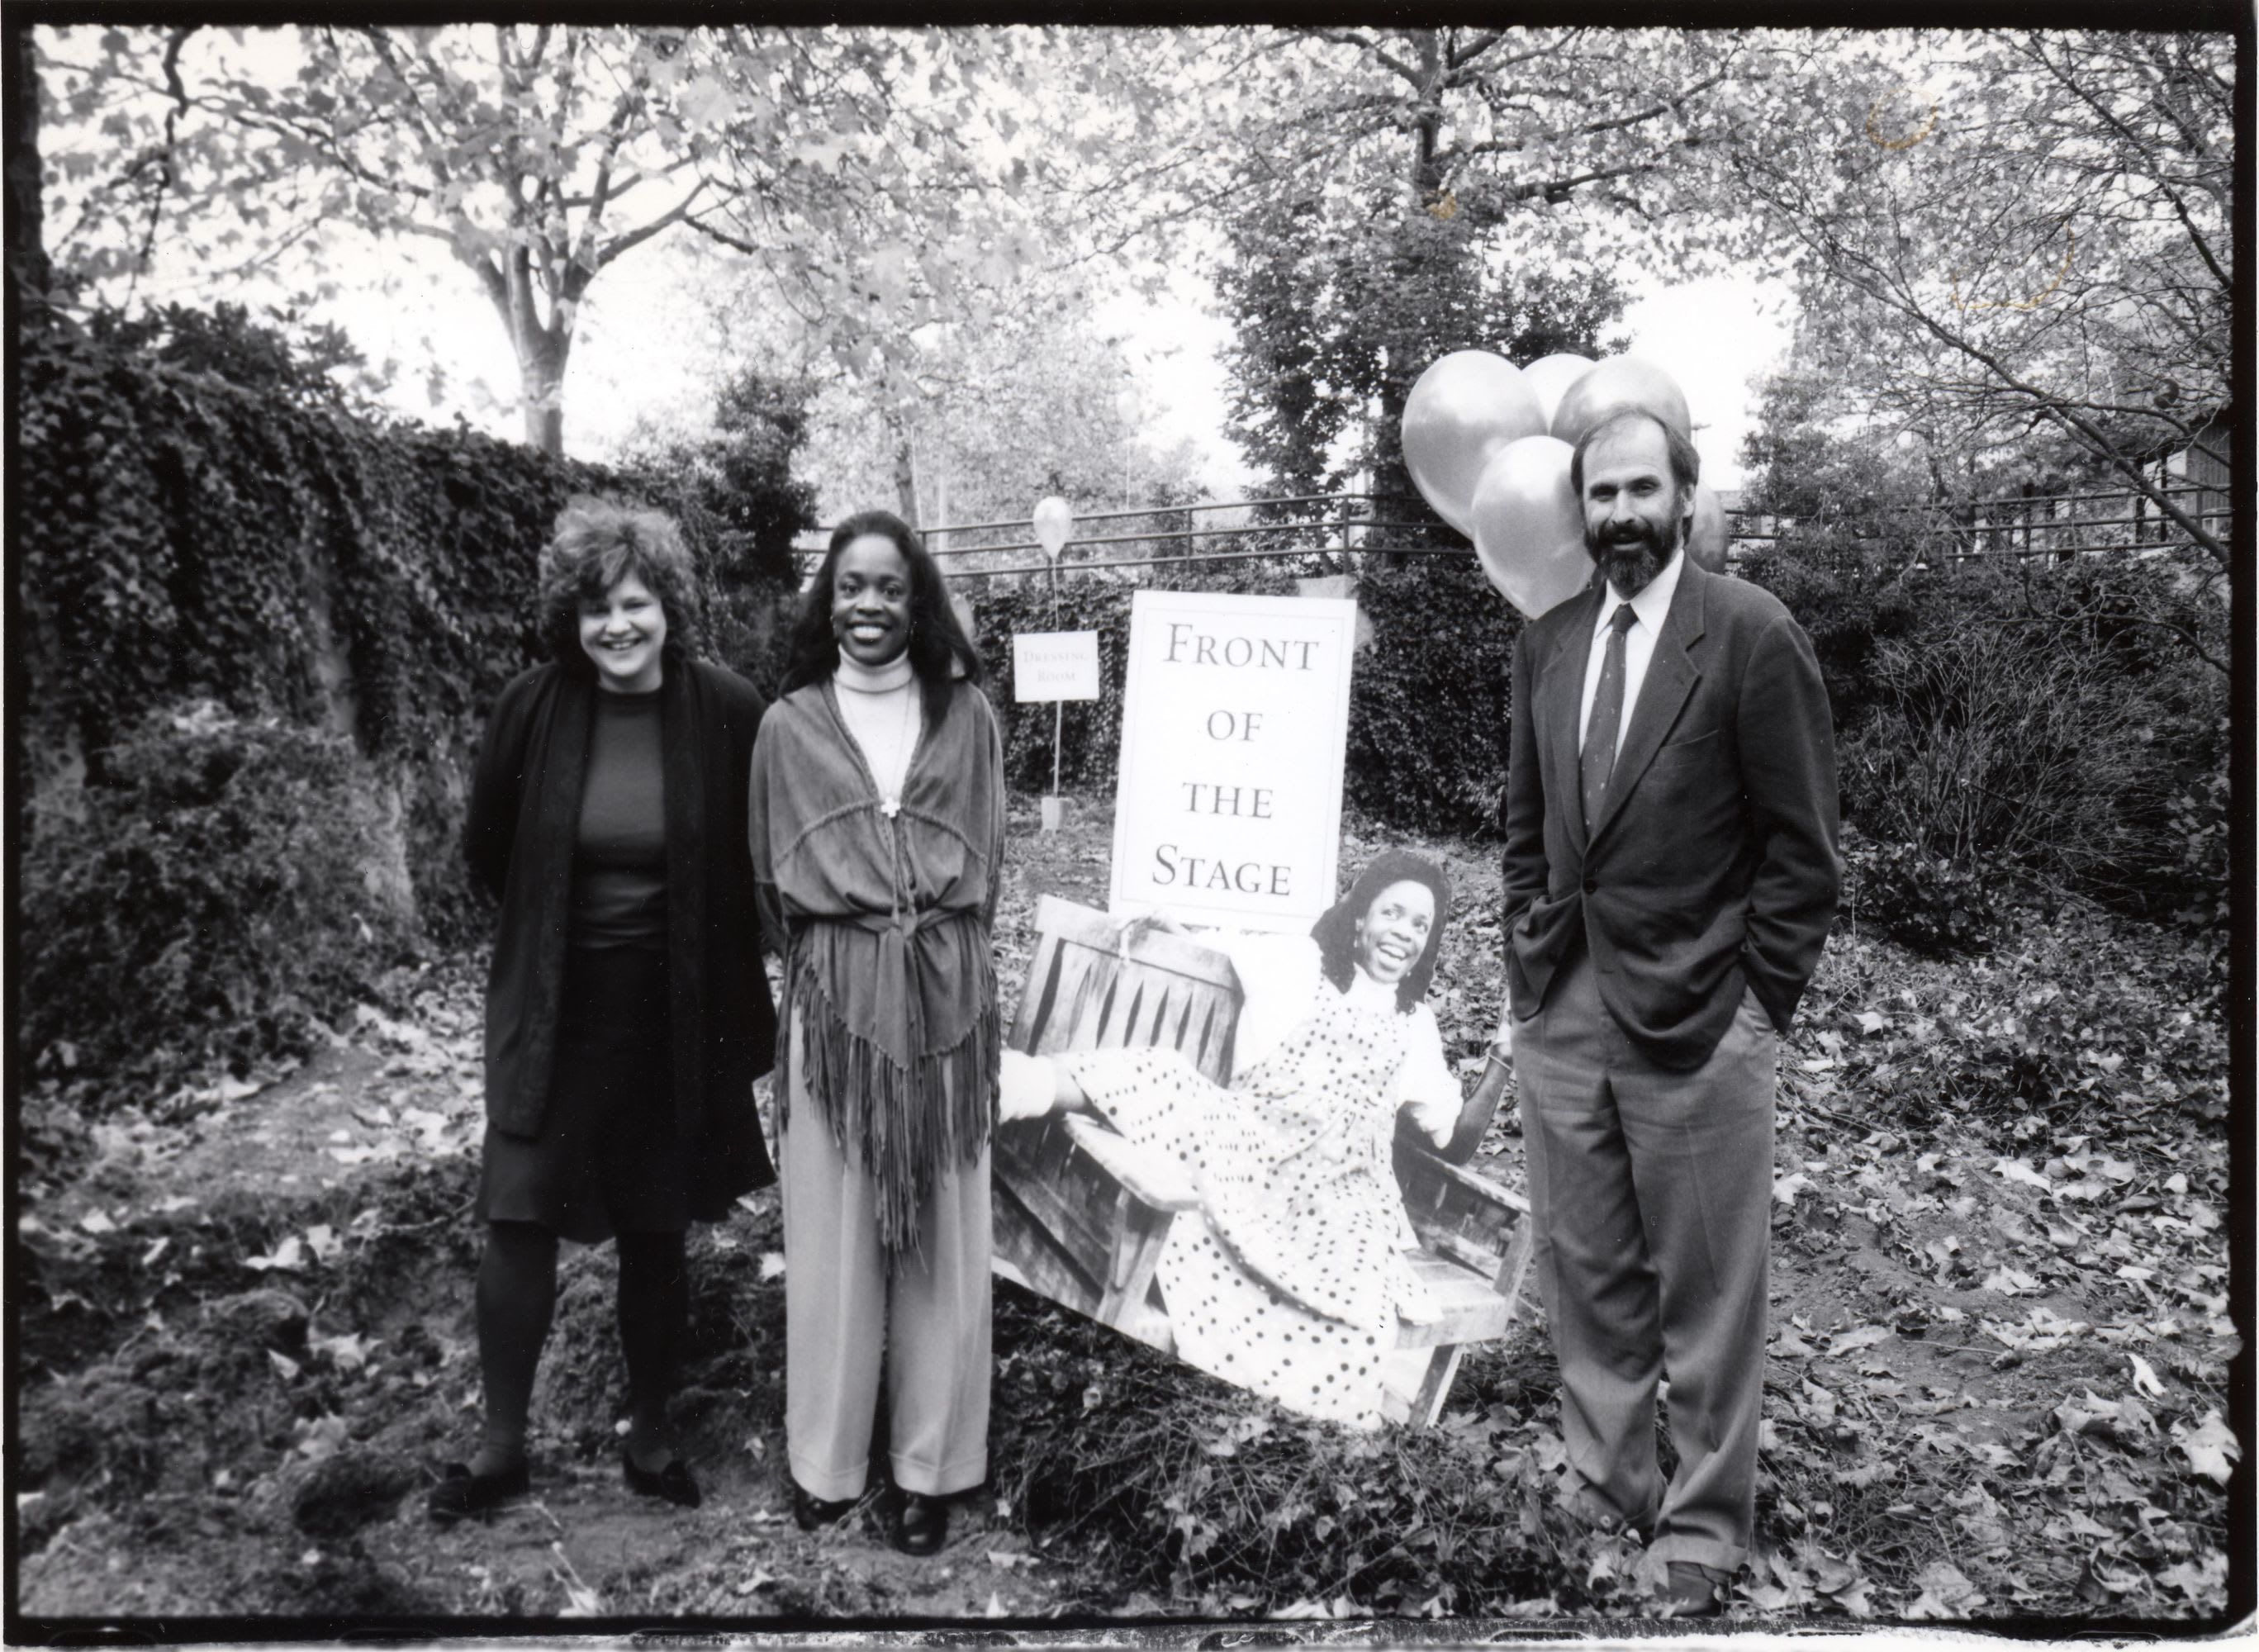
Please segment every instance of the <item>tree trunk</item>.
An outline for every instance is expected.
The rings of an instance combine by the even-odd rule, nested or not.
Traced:
[[[563,457],[563,385],[569,358],[579,294],[576,289],[559,296],[546,322],[540,313],[538,281],[524,246],[515,246],[496,256],[480,246],[460,241],[453,244],[454,254],[477,274],[511,341],[519,368],[525,444],[552,457]]]
[[[531,335],[516,340],[520,367],[525,444],[555,458],[563,456],[563,385],[570,349],[570,334],[557,333],[536,324],[523,330]]]
[[[894,456],[894,474],[899,511],[904,521],[916,526],[918,517],[915,453],[912,439],[907,431],[898,431]]]
[[[51,271],[44,244],[38,75],[30,25],[20,22],[8,30],[5,98],[12,123],[5,175],[7,217],[5,257],[9,318],[16,325],[33,324],[43,315],[51,285]]]

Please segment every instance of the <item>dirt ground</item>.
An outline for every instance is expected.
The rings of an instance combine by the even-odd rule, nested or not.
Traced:
[[[317,1633],[403,1619],[729,1620],[751,1627],[942,1620],[1000,1629],[1132,1616],[1341,1615],[1289,1580],[1232,1596],[1160,1593],[1119,1545],[1065,1542],[994,1492],[959,1506],[946,1550],[923,1562],[893,1554],[867,1513],[813,1537],[792,1524],[782,1439],[782,1260],[773,1189],[694,1238],[694,1327],[677,1422],[707,1495],[695,1513],[637,1499],[621,1484],[615,1427],[624,1402],[610,1316],[610,1255],[567,1246],[559,1314],[534,1409],[534,1496],[489,1523],[434,1528],[421,1494],[475,1439],[478,1381],[470,1313],[479,1104],[477,969],[467,958],[407,979],[292,1072],[118,1110],[82,1129],[39,1132],[18,1164],[14,1262],[18,1611],[34,1620],[289,1618]],[[2227,1149],[2220,1135],[2035,1131],[2020,1145],[1970,1129],[1892,1129],[1845,1074],[1863,991],[1904,963],[1878,943],[1842,940],[1784,1068],[1760,1556],[1733,1601],[1737,1621],[2215,1618],[2227,1608],[2226,1364],[2240,1345],[2227,1314]],[[1472,1356],[1447,1421],[1485,1458],[1543,1467],[1556,1418],[1537,1308],[1513,1342]],[[1026,798],[1015,801],[1014,883],[998,924],[1008,1008],[1027,964],[1035,896],[1051,890],[1102,905],[1110,830],[1103,808],[1076,803],[1066,832],[1042,837]],[[1486,848],[1437,844],[1461,883],[1463,915],[1436,1000],[1452,1053],[1472,1070],[1496,1008],[1497,960]],[[1549,1598],[1565,1613],[1634,1554],[1600,1547]],[[1493,1129],[1481,1169],[1518,1186],[1521,1144],[1509,1111]],[[1040,1360],[1000,1358],[997,1415],[1028,1406]],[[1000,1307],[1023,1342],[1056,1335],[1056,1321],[1000,1286]],[[1459,1591],[1450,1609],[1473,1615],[1533,1606]],[[1379,845],[1353,835],[1345,865]]]

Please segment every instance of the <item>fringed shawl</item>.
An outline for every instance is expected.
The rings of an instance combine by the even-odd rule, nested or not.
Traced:
[[[937,1178],[980,1158],[994,1122],[1001,1039],[990,936],[1006,823],[1001,737],[987,701],[973,685],[956,683],[947,719],[920,735],[896,812],[889,815],[826,680],[786,695],[764,718],[750,782],[749,832],[763,928],[785,962],[778,1083],[780,1113],[793,1090],[792,1060],[837,1147],[876,1183],[881,1245],[891,1261],[916,1250],[918,1214]]]

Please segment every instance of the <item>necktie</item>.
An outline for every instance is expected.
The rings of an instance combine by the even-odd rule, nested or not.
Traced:
[[[1620,603],[1611,618],[1602,666],[1580,758],[1583,808],[1588,828],[1599,816],[1614,764],[1623,707],[1626,671],[1626,634],[1636,617],[1629,603]]]

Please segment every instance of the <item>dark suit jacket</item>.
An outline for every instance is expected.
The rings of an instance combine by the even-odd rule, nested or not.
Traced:
[[[1840,878],[1836,772],[1829,704],[1808,637],[1770,592],[1688,564],[1682,572],[1629,722],[1600,818],[1586,826],[1579,796],[1579,698],[1606,583],[1552,609],[1524,629],[1514,653],[1504,879],[1508,987],[1515,1017],[1527,1020],[1541,1009],[1553,976],[1580,937],[1591,952],[1603,1002],[1628,1036],[1657,1064],[1678,1071],[1700,1065],[1724,1036],[1748,984],[1778,1029],[1785,1032],[1820,957],[1837,903]]]
[[[660,691],[667,865],[669,1027],[676,1129],[698,1149],[693,1212],[773,1180],[750,1086],[773,1063],[777,1018],[761,961],[745,809],[751,753],[766,705],[750,684],[722,667],[670,655]],[[488,1122],[508,1135],[533,1136],[542,1128],[560,1040],[559,1014],[567,959],[572,865],[596,685],[590,675],[548,664],[526,670],[504,687],[492,714],[474,769],[464,836],[472,872],[501,902],[486,1005],[486,1101]]]

